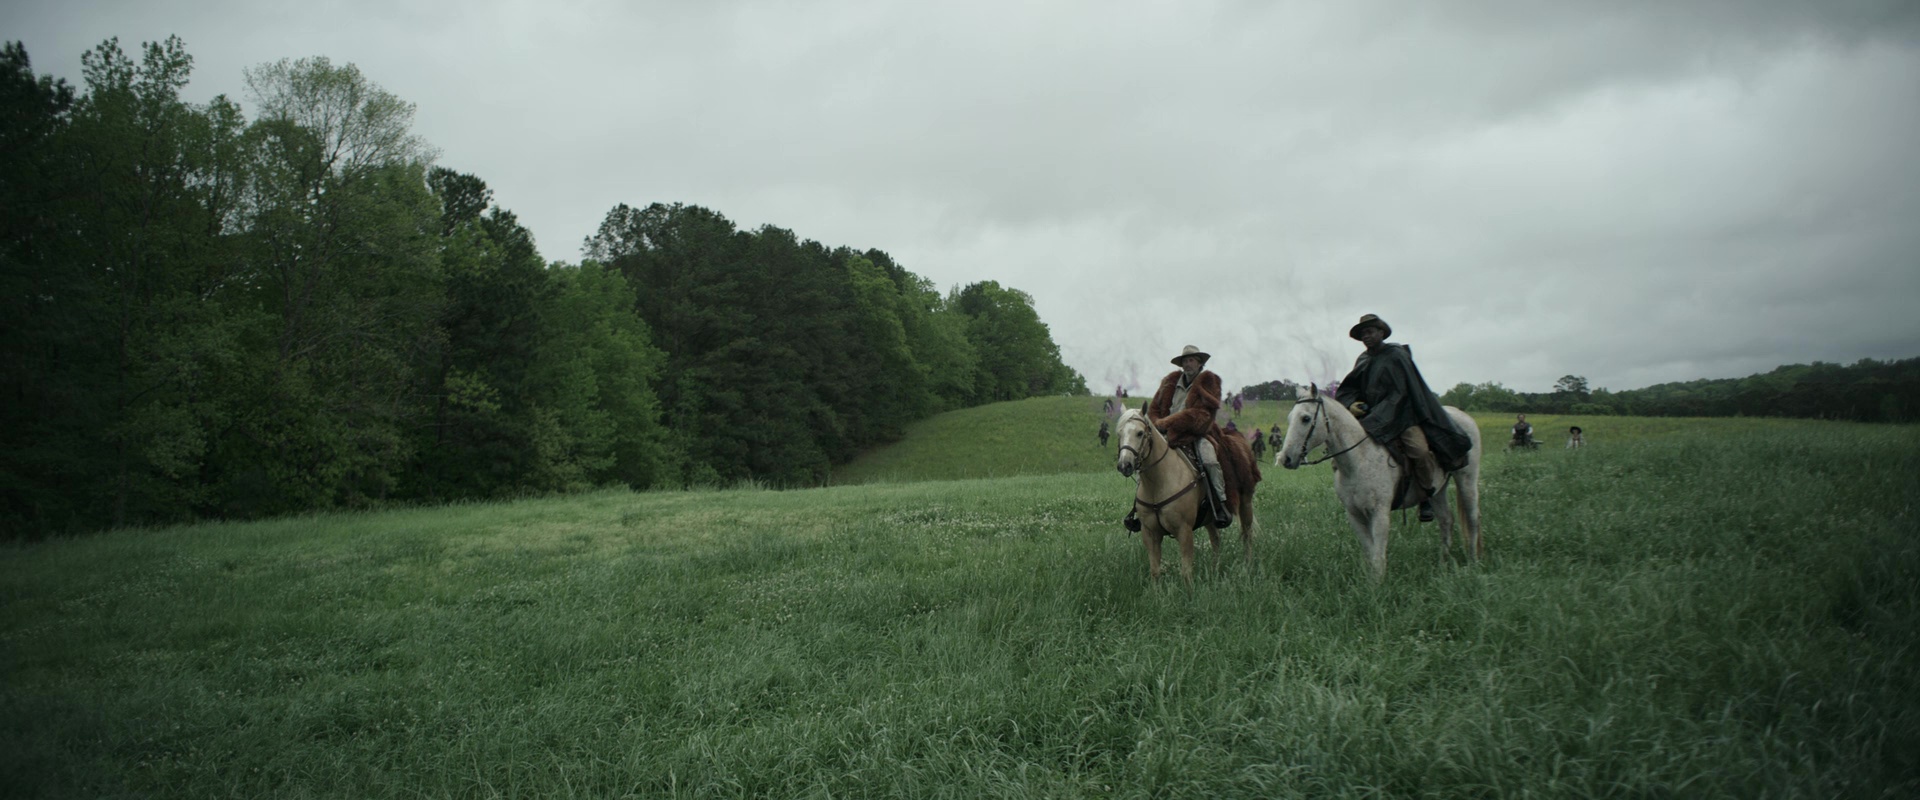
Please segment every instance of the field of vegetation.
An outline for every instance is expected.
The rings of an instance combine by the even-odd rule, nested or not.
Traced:
[[[919,423],[903,442],[838,471],[829,489],[599,493],[516,502],[127,531],[0,548],[0,781],[9,796],[540,797],[1910,797],[1920,793],[1920,427],[1759,419],[1533,418],[1549,445],[1537,453],[1499,453],[1506,416],[1481,417],[1491,451],[1483,478],[1488,560],[1441,557],[1431,527],[1397,520],[1387,580],[1373,583],[1332,492],[1328,469],[1266,470],[1253,563],[1229,552],[1192,587],[1147,583],[1142,545],[1118,526],[1132,488],[1095,441],[1099,399],[1049,398],[977,408]],[[1566,423],[1587,428],[1588,449],[1559,450]],[[1282,409],[1266,403],[1244,418],[1270,425]]]

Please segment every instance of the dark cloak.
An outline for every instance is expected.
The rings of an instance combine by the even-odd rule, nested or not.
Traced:
[[[1472,440],[1456,427],[1414,364],[1409,346],[1383,343],[1377,353],[1361,353],[1351,371],[1339,384],[1335,400],[1348,407],[1357,400],[1366,402],[1370,411],[1360,422],[1371,438],[1384,444],[1397,439],[1405,430],[1417,424],[1423,428],[1430,448],[1442,469],[1451,472],[1466,466]]]

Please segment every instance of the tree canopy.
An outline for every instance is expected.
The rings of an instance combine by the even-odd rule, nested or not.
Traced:
[[[199,105],[180,98],[194,63],[177,37],[127,53],[112,39],[83,55],[84,86],[36,75],[22,43],[0,50],[0,330],[0,538],[210,518],[235,518],[386,503],[493,498],[612,485],[642,488],[750,480],[779,485],[815,485],[862,448],[900,436],[906,424],[943,409],[1083,388],[1023,293],[987,282],[942,295],[880,251],[826,246],[773,226],[742,232],[717,212],[683,204],[615,207],[579,264],[547,263],[515,214],[496,205],[484,179],[436,165],[432,148],[411,131],[414,109],[353,67],[318,58],[280,60],[245,72],[253,118],[224,96]]]

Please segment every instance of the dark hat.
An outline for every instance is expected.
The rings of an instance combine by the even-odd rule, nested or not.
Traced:
[[[1186,345],[1179,355],[1170,360],[1176,366],[1180,366],[1183,359],[1189,356],[1199,356],[1202,360],[1203,366],[1210,358],[1210,354],[1202,351],[1194,345]]]
[[[1376,326],[1382,329],[1388,337],[1393,334],[1390,325],[1376,315],[1372,314],[1366,314],[1350,329],[1349,336],[1356,340],[1360,339],[1360,330],[1370,326]]]
[[[1582,429],[1578,426],[1570,426],[1570,433],[1581,433]]]

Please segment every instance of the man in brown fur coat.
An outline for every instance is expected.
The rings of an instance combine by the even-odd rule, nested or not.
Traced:
[[[1211,356],[1190,344],[1171,362],[1181,368],[1165,376],[1145,412],[1148,420],[1160,429],[1173,447],[1191,446],[1207,479],[1208,498],[1216,528],[1232,525],[1232,510],[1239,508],[1239,494],[1259,481],[1259,472],[1244,441],[1229,443],[1225,434],[1215,423],[1222,393],[1221,380],[1216,374],[1202,369]],[[1235,480],[1223,479],[1222,453],[1228,462],[1227,470]],[[1137,531],[1137,523],[1130,512],[1127,527]]]

